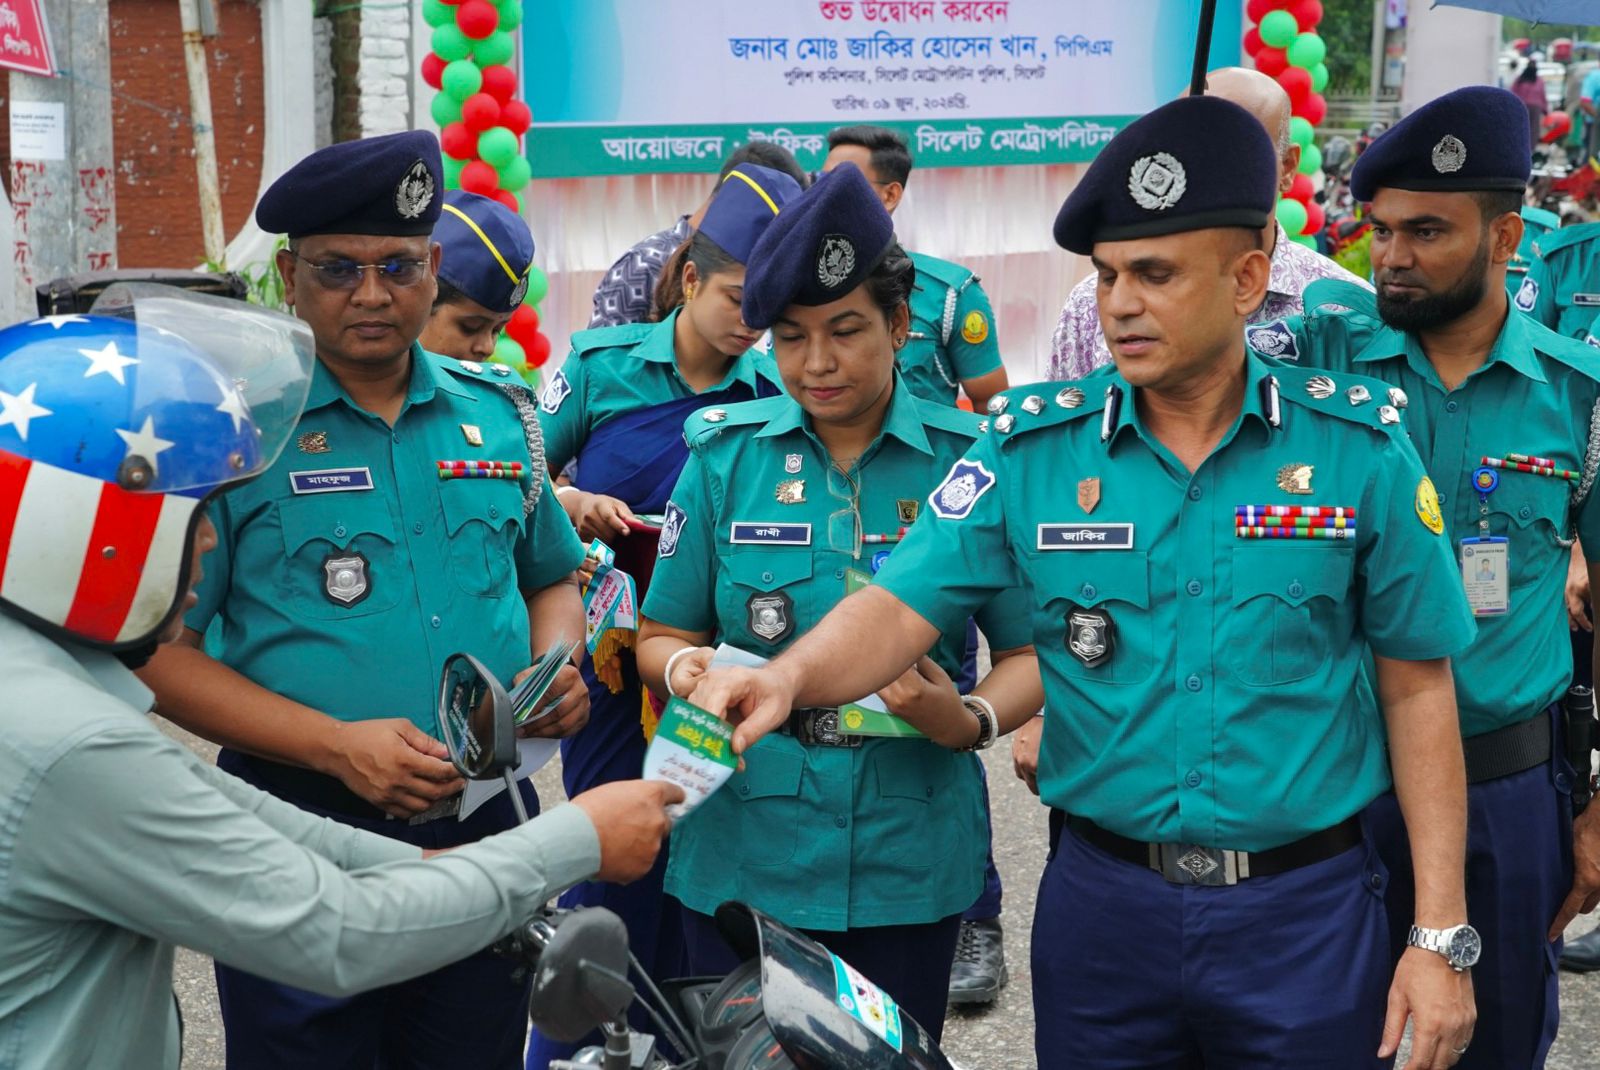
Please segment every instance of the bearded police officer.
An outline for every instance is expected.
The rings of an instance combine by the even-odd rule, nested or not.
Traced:
[[[1515,1070],[1542,1066],[1558,1025],[1558,984],[1547,932],[1557,937],[1573,912],[1560,909],[1571,887],[1572,769],[1562,751],[1561,701],[1573,671],[1563,598],[1572,536],[1577,533],[1592,560],[1600,548],[1600,507],[1588,490],[1600,461],[1600,438],[1591,430],[1600,389],[1595,351],[1509,308],[1504,276],[1522,235],[1521,205],[1530,159],[1525,109],[1513,94],[1491,87],[1468,87],[1431,101],[1379,138],[1357,163],[1351,179],[1356,198],[1371,203],[1376,294],[1328,282],[1308,290],[1305,320],[1251,329],[1327,373],[1311,383],[1355,410],[1404,406],[1406,426],[1438,491],[1443,532],[1459,558],[1459,578],[1434,596],[1453,598],[1463,586],[1479,625],[1478,639],[1453,661],[1469,785],[1468,897],[1471,919],[1486,941],[1474,978],[1480,1012],[1476,1038],[1462,1066]],[[1370,831],[1396,878],[1408,871],[1405,826],[1393,796],[1380,799],[1369,816]],[[1406,947],[1412,915],[1406,880],[1397,878],[1389,898],[1393,954]],[[1351,372],[1384,379],[1390,390],[1352,392]]]
[[[1040,886],[1033,945],[1037,1061],[1043,1069],[1142,1066],[1383,1066],[1412,1017],[1418,1066],[1448,1067],[1469,1041],[1473,1016],[1462,868],[1466,800],[1448,658],[1475,634],[1438,521],[1432,486],[1391,413],[1306,389],[1313,375],[1246,350],[1244,319],[1260,303],[1271,269],[1259,241],[1275,200],[1273,145],[1257,120],[1233,103],[1201,96],[1167,104],[1132,124],[1099,155],[1057,218],[1057,242],[1096,261],[1100,313],[1117,365],[1083,381],[1006,392],[1007,408],[929,497],[922,516],[869,589],[852,596],[766,669],[710,673],[692,700],[740,721],[735,746],[745,748],[800,707],[838,703],[887,684],[904,662],[998,591],[1020,584],[1033,593],[1031,623],[1048,701],[1038,782],[1043,799],[1071,816]],[[1416,840],[1417,923],[1434,933],[1441,951],[1413,949],[1390,975],[1382,902],[1388,876],[1360,832],[1358,814],[1391,783],[1384,741]],[[1370,649],[1387,722],[1360,676]]]
[[[288,233],[289,247],[277,254],[288,300],[316,337],[316,371],[294,443],[261,479],[221,497],[213,508],[219,544],[186,622],[186,642],[162,652],[145,673],[164,713],[224,746],[222,768],[306,809],[426,848],[448,848],[508,827],[516,818],[504,793],[467,816],[459,816],[461,783],[436,737],[435,702],[443,662],[459,651],[473,654],[506,683],[558,639],[581,640],[585,627],[573,575],[584,554],[547,481],[535,403],[506,367],[437,357],[416,344],[433,302],[440,247],[429,239],[441,212],[440,154],[432,134],[413,132],[331,146],[301,161],[267,190],[256,212],[263,230]],[[525,987],[511,982],[512,964],[468,947],[457,965],[356,999],[332,1000],[222,965],[218,977],[230,1066],[521,1066]],[[554,685],[563,700],[540,734],[570,734],[587,717],[587,695],[575,667],[566,667]],[[214,658],[201,650],[201,635],[215,622]],[[448,1014],[450,1030],[429,1023]],[[538,801],[523,783],[530,811]]]

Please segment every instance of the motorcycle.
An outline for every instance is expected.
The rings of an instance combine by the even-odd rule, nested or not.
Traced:
[[[549,1065],[554,1070],[954,1070],[931,1036],[885,992],[824,947],[751,906],[727,901],[715,913],[716,928],[742,961],[728,976],[653,982],[629,952],[625,923],[606,908],[546,909],[495,945],[533,977],[529,1013],[533,1025],[549,1038],[570,1044],[599,1029],[603,1042]],[[528,820],[515,785],[516,745],[513,706],[503,686],[472,656],[459,653],[446,661],[440,685],[439,718],[443,740],[458,771],[467,779],[505,781],[521,821]],[[659,1034],[631,1030],[627,1013],[637,1001]]]

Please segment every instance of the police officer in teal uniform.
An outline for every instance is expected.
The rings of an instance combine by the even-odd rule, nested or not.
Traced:
[[[917,284],[910,300],[911,327],[898,359],[899,370],[914,394],[953,406],[962,390],[981,413],[991,397],[1008,385],[996,335],[993,310],[976,274],[960,265],[921,253],[908,253],[917,271]],[[828,135],[829,151],[824,163],[824,173],[848,161],[862,171],[891,215],[903,199],[913,162],[904,137],[892,128],[863,125],[836,128]]]
[[[1542,1066],[1557,1030],[1559,993],[1550,933],[1572,884],[1572,770],[1562,750],[1561,701],[1572,677],[1572,650],[1563,599],[1574,533],[1593,559],[1600,546],[1600,505],[1585,485],[1600,464],[1600,437],[1591,428],[1600,394],[1600,361],[1593,350],[1508,308],[1504,275],[1521,237],[1520,205],[1529,172],[1528,129],[1523,106],[1514,95],[1494,87],[1467,87],[1424,105],[1375,142],[1352,172],[1352,190],[1371,207],[1375,294],[1328,282],[1308,290],[1304,321],[1251,328],[1306,365],[1328,371],[1319,388],[1344,396],[1346,373],[1379,377],[1391,388],[1348,400],[1355,408],[1407,405],[1404,422],[1439,493],[1446,536],[1459,558],[1459,576],[1479,624],[1476,643],[1453,660],[1469,787],[1467,886],[1471,922],[1484,934],[1485,948],[1474,979],[1480,1013],[1473,1046],[1460,1065],[1507,1070]],[[1397,802],[1387,795],[1367,815],[1372,834],[1397,879],[1406,872],[1409,852]],[[1392,954],[1405,949],[1412,910],[1405,879],[1398,879],[1389,898]]]
[[[1537,253],[1514,296],[1515,307],[1530,314],[1541,323],[1562,335],[1587,341],[1600,335],[1594,328],[1600,313],[1600,239],[1600,223],[1583,223],[1563,227],[1537,239]]]
[[[429,351],[463,360],[486,362],[492,357],[499,337],[526,296],[535,247],[528,225],[514,212],[491,198],[458,190],[444,193],[441,216],[432,237],[441,247],[437,297],[420,342]]]
[[[1470,1041],[1472,946],[1461,883],[1466,793],[1448,658],[1474,635],[1429,482],[1393,410],[1313,389],[1315,374],[1248,352],[1243,329],[1270,275],[1259,237],[1275,202],[1275,147],[1257,120],[1229,101],[1195,96],[1164,105],[1126,127],[1094,161],[1056,220],[1056,241],[1096,263],[1100,317],[1117,363],[1085,380],[1008,391],[1008,409],[930,494],[921,518],[869,588],[849,599],[765,670],[713,670],[690,700],[739,722],[733,746],[751,761],[790,708],[832,703],[889,681],[907,658],[1000,590],[1024,590],[1047,698],[1038,781],[1041,799],[1071,816],[1040,884],[1032,946],[1037,1058],[1042,1070],[1140,1065],[1179,1068],[1387,1066],[1410,1016],[1417,1045],[1413,1066],[1448,1067]],[[1390,784],[1390,758],[1420,860],[1416,919],[1441,951],[1414,949],[1391,971],[1382,901],[1388,877],[1361,831],[1359,813]],[[1370,650],[1386,715],[1359,681]],[[1381,392],[1379,381],[1348,377],[1339,385]],[[1004,694],[995,703],[1002,719],[1021,713]]]
[[[1531,205],[1525,205],[1519,210],[1525,228],[1516,252],[1507,264],[1506,273],[1506,287],[1509,294],[1515,296],[1521,288],[1524,280],[1540,254],[1541,243],[1551,234],[1559,230],[1561,226],[1560,218],[1556,213]]]
[[[573,575],[584,554],[546,478],[534,400],[505,368],[440,358],[416,344],[434,297],[440,247],[430,241],[442,194],[439,149],[433,134],[413,132],[331,146],[304,159],[271,186],[256,209],[261,229],[290,237],[277,259],[289,302],[312,329],[319,360],[294,442],[262,477],[221,497],[210,510],[219,536],[181,644],[163,649],[144,673],[165,715],[224,746],[219,766],[314,813],[432,850],[455,846],[512,826],[516,815],[504,793],[465,818],[459,816],[462,783],[438,738],[435,710],[442,664],[456,652],[472,653],[507,684],[557,639],[581,640],[585,625]],[[527,985],[514,982],[512,963],[463,947],[463,961],[422,977],[352,998],[328,998],[219,964],[217,973],[230,1067],[521,1066]],[[587,696],[575,667],[567,667],[554,685],[562,704],[537,729],[552,736],[575,732],[587,718]],[[201,650],[201,635],[214,626],[214,658]],[[531,812],[538,801],[525,781],[521,791]]]
[[[652,586],[644,601],[639,654],[641,672],[657,691],[685,693],[720,642],[766,658],[778,654],[894,554],[902,532],[915,522],[929,486],[981,434],[979,417],[917,397],[896,370],[895,351],[905,342],[915,268],[894,239],[892,222],[858,168],[844,164],[784,208],[753,251],[744,287],[744,318],[753,328],[769,328],[786,396],[703,410],[685,426],[692,454],[669,503]],[[742,900],[808,932],[879,985],[937,1039],[942,1027],[960,914],[979,896],[987,830],[975,747],[992,743],[997,729],[982,686],[965,702],[952,681],[964,656],[964,627],[908,651],[884,700],[899,717],[887,730],[838,705],[868,693],[868,688],[820,708],[787,710],[783,728],[746,755],[746,769],[675,828],[666,889],[684,903],[691,972],[718,972],[734,964],[710,917],[726,899]],[[1038,697],[1020,592],[1009,592],[974,608],[995,649],[996,677],[1020,676]],[[926,739],[910,730],[932,719],[944,719]],[[967,704],[984,711],[982,732]]]

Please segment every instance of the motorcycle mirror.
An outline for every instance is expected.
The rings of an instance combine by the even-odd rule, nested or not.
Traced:
[[[518,757],[513,713],[508,695],[496,679],[473,657],[458,652],[446,661],[441,678],[438,714],[441,735],[453,763],[464,778],[475,780],[497,779],[516,767]]]
[[[530,1000],[530,1021],[544,1036],[561,1043],[573,1043],[601,1025],[621,1019],[636,995],[627,978],[629,959],[626,926],[616,914],[602,907],[580,909],[563,917],[539,957]]]

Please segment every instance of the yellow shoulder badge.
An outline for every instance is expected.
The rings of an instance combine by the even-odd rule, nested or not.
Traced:
[[[1418,517],[1425,526],[1436,535],[1443,535],[1444,525],[1438,495],[1430,478],[1424,476],[1419,482],[1416,492],[1415,507]]]
[[[961,333],[963,340],[970,344],[976,345],[984,342],[989,336],[990,330],[988,321],[982,312],[974,310],[967,315],[964,320]]]

